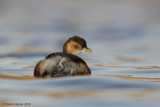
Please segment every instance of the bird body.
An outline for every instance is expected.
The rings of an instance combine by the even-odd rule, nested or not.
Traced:
[[[74,55],[61,52],[57,53],[53,53],[49,55],[43,60],[40,61],[37,65],[35,69],[36,71],[40,71],[39,72],[35,72],[34,75],[38,77],[58,77],[67,76],[82,75],[87,74],[89,75],[91,73],[90,70],[86,64],[82,59],[77,56]]]

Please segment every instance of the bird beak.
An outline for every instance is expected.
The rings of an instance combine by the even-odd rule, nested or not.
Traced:
[[[90,53],[94,52],[90,49],[86,47],[87,48],[84,48],[85,53],[86,52],[90,52]]]

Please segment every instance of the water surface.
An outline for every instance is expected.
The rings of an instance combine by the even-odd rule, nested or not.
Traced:
[[[43,107],[47,105],[47,107],[97,107],[146,107],[159,107],[160,103],[160,41],[160,29],[160,13],[159,15],[160,7],[159,8],[160,2],[156,0],[151,1],[147,0],[98,0],[66,0],[26,0],[0,0],[0,51],[0,106],[9,107],[25,106],[26,107]],[[78,55],[86,61],[92,72],[92,76],[82,76],[51,79],[38,79],[33,77],[33,70],[36,63],[50,53],[62,51],[63,44],[67,39],[73,35],[77,35],[85,38],[89,46],[95,53],[82,53]]]

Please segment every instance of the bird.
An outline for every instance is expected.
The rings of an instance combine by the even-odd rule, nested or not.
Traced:
[[[60,52],[52,53],[47,56],[42,60],[39,61],[36,65],[34,69],[34,73],[33,75],[38,78],[54,78],[61,77],[74,76],[87,75],[91,75],[91,71],[89,67],[87,65],[85,61],[76,55],[82,52],[88,52],[92,53],[93,51],[87,47],[87,43],[86,43],[85,39],[82,38],[78,36],[74,36],[72,37],[71,37],[64,43],[63,48],[63,52]]]

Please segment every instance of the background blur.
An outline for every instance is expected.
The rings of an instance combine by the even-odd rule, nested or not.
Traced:
[[[6,102],[31,103],[31,106],[38,107],[48,105],[48,107],[53,106],[61,107],[82,106],[104,106],[108,105],[110,107],[120,106],[124,107],[141,105],[141,107],[159,106],[160,98],[159,82],[160,72],[160,4],[160,0],[79,0],[0,0],[0,80],[0,104]],[[54,80],[24,80],[23,76],[25,75],[32,76],[34,67],[36,63],[50,53],[54,52],[61,51],[64,43],[68,38],[75,35],[80,36],[86,39],[89,48],[90,48],[95,52],[91,54],[85,53],[78,55],[87,61],[88,64],[92,71],[92,77],[63,78]]]

